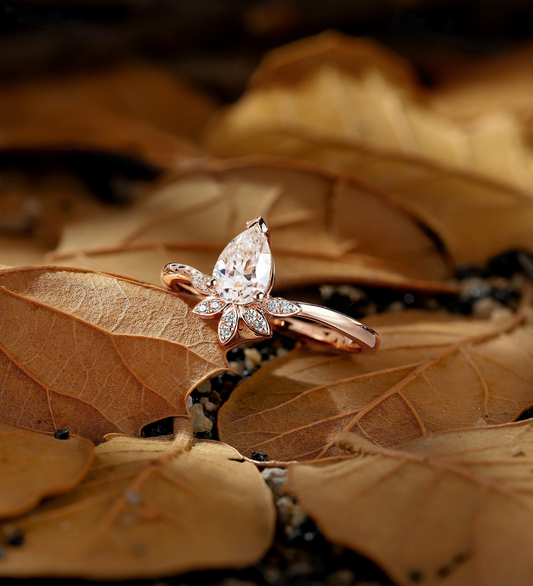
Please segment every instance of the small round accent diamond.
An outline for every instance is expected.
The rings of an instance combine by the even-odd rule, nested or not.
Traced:
[[[270,299],[267,305],[268,310],[273,313],[278,313],[280,309],[279,307],[279,303],[277,299]]]
[[[288,301],[284,300],[281,305],[281,312],[284,313],[290,313],[293,309],[292,303],[291,303]]]

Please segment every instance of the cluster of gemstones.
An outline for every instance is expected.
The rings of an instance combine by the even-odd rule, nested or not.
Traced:
[[[264,222],[261,220],[252,224],[228,244],[221,254],[216,264],[211,278],[198,271],[192,275],[191,281],[197,292],[208,296],[196,305],[193,312],[201,317],[210,318],[222,314],[219,324],[218,333],[220,342],[225,345],[229,344],[237,334],[241,319],[247,327],[260,337],[268,337],[272,335],[271,327],[267,316],[281,318],[295,315],[301,311],[299,305],[281,298],[271,298],[269,294],[273,285],[273,263]]]

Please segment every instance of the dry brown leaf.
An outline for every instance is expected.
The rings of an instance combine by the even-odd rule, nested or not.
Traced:
[[[11,517],[22,514],[36,506],[43,497],[64,493],[77,485],[86,474],[93,460],[94,448],[93,443],[84,438],[72,436],[65,440],[57,439],[52,436],[19,429],[0,422],[0,518]]]
[[[0,566],[0,576],[34,577],[55,576],[101,579],[152,578],[191,570],[250,565],[258,561],[270,546],[274,535],[275,512],[271,493],[254,465],[244,462],[236,450],[219,442],[200,442],[187,451],[180,438],[173,443],[148,439],[119,437],[97,447],[94,465],[85,480],[69,494],[53,499],[21,518],[11,522],[13,529],[25,533],[23,546],[9,549]]]
[[[65,224],[98,217],[109,212],[113,207],[98,200],[81,180],[71,174],[58,172],[51,172],[39,177],[30,177],[19,172],[5,172],[0,175],[0,263],[11,266],[44,264],[44,255],[57,246]]]
[[[190,311],[195,302],[155,287],[91,271],[53,267],[8,268],[0,273],[0,418],[14,425],[47,432],[64,428],[97,442],[107,433],[118,432],[137,435],[144,425],[165,417],[191,418],[185,403],[187,394],[199,383],[213,374],[228,368],[225,352],[218,343],[216,326],[197,317]]]
[[[200,156],[202,152],[189,141],[195,139],[214,108],[214,104],[207,98],[164,70],[140,64],[132,64],[103,72],[79,75],[63,79],[25,82],[3,87],[0,97],[0,149],[80,148],[115,151],[127,155],[142,158],[157,166],[171,167],[184,159]]]
[[[521,325],[529,310],[524,306],[513,318],[502,323],[434,317],[429,313],[389,314],[385,320],[368,321],[381,335],[382,342],[379,352],[372,356],[359,356],[298,349],[260,370],[236,389],[218,415],[219,438],[249,457],[251,450],[267,453],[271,460],[302,460],[335,456],[340,452],[333,444],[340,431],[353,431],[380,445],[392,447],[439,431],[513,421],[533,403],[533,334],[531,326]]]
[[[297,133],[286,131],[266,130],[253,135],[234,136],[227,144],[227,153],[253,152],[269,155],[295,158],[318,164],[333,170],[349,172],[385,190],[411,209],[441,237],[457,263],[483,263],[492,256],[511,249],[524,249],[533,251],[533,202],[530,195],[508,186],[470,174],[385,150],[372,149],[361,143],[328,140],[303,132]]]
[[[398,450],[380,448],[353,434],[347,433],[341,436],[340,443],[358,453],[357,457],[333,464],[291,466],[286,489],[299,497],[299,504],[317,523],[327,538],[360,552],[380,565],[399,586],[425,585],[430,586],[500,586],[504,584],[527,586],[531,585],[531,550],[533,546],[533,423],[527,422],[483,429],[449,432],[418,440]]]
[[[159,284],[161,267],[170,262],[186,263],[210,273],[218,255],[229,240],[243,230],[247,221],[258,215],[265,217],[271,231],[278,286],[285,287],[331,282],[353,282],[411,288],[450,290],[454,287],[442,282],[450,276],[449,265],[436,243],[419,224],[418,220],[393,203],[385,194],[354,179],[324,171],[308,165],[261,159],[246,159],[203,165],[161,182],[152,194],[129,212],[117,214],[102,221],[79,224],[67,230],[59,248],[49,257],[52,262],[93,268],[122,274]]]
[[[533,154],[518,122],[512,113],[500,112],[479,118],[467,125],[455,121],[439,113],[429,105],[430,95],[426,95],[414,80],[414,73],[404,61],[377,45],[329,31],[275,50],[265,57],[244,96],[224,113],[217,116],[207,134],[207,146],[217,156],[233,156],[246,154],[235,150],[235,143],[268,130],[287,130],[291,132],[309,132],[328,139],[353,141],[372,149],[384,149],[406,155],[413,155],[463,170],[473,171],[515,187],[533,192]]]
[[[40,239],[0,236],[0,266],[14,267],[15,266],[40,265],[44,264],[45,255],[49,251],[49,247],[43,244]]]
[[[533,44],[529,43],[511,52],[501,52],[489,57],[480,55],[467,57],[463,54],[457,54],[434,60],[428,66],[435,78],[435,89],[431,93],[431,103],[437,109],[448,115],[468,119],[478,117],[480,113],[488,113],[500,110],[510,111],[518,115],[519,119],[525,122],[530,120],[533,113]]]

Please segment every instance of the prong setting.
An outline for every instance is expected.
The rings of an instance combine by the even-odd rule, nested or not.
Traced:
[[[196,291],[206,297],[193,308],[193,313],[205,319],[221,316],[218,326],[218,341],[225,346],[230,345],[238,334],[241,321],[260,338],[270,337],[272,333],[269,317],[287,317],[301,311],[297,304],[281,299],[270,297],[274,276],[274,267],[269,246],[269,230],[262,217],[257,217],[247,223],[247,230],[236,237],[229,243],[219,257],[211,278],[195,269],[191,273],[191,281]],[[172,263],[173,270],[182,269],[180,265]]]

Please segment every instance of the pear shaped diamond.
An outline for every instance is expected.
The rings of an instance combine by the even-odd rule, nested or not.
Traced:
[[[268,294],[272,286],[273,262],[267,236],[262,230],[258,221],[236,237],[228,244],[219,257],[213,271],[213,277],[216,281],[215,290],[223,300],[240,305],[252,303],[256,293]]]

